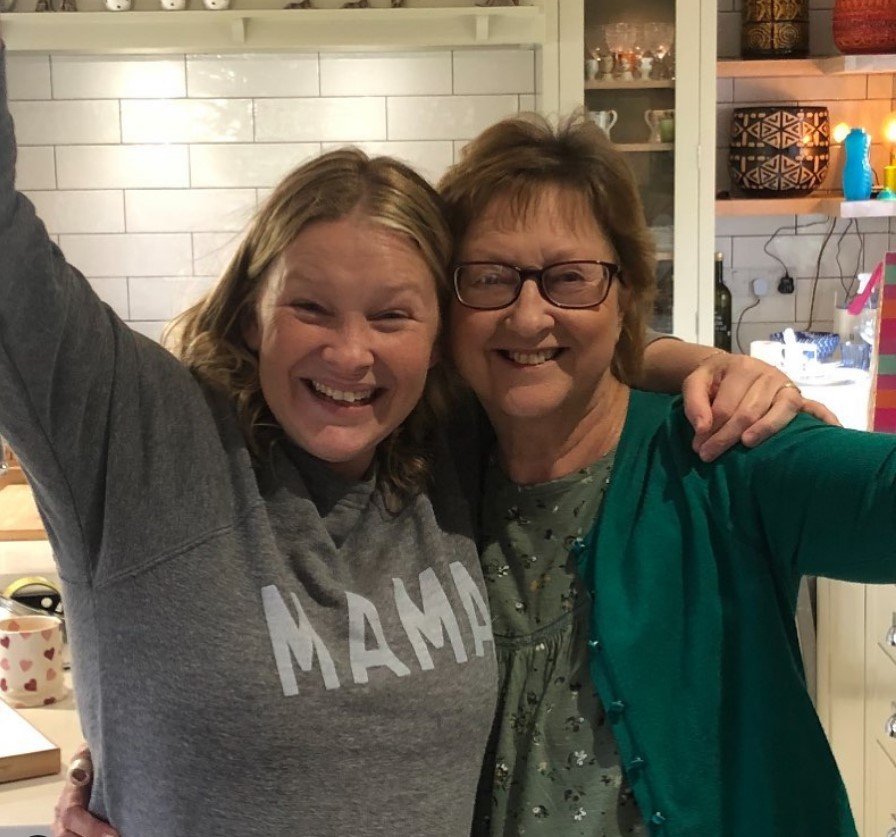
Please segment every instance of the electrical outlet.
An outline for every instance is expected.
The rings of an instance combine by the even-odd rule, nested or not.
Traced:
[[[767,296],[769,293],[770,285],[767,279],[761,277],[757,277],[752,280],[751,289],[754,296],[761,298]]]
[[[776,286],[780,271],[776,272],[774,268],[752,267],[754,268],[737,268],[730,271],[726,275],[725,281],[734,297],[742,297],[748,300],[758,296],[769,296],[772,289]],[[762,294],[756,294],[757,282],[761,290],[762,282],[766,284],[766,292]]]

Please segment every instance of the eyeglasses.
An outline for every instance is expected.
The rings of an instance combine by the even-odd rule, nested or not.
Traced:
[[[593,307],[602,303],[608,295],[613,278],[620,278],[620,267],[614,263],[592,260],[580,260],[556,263],[540,268],[522,268],[499,263],[481,262],[465,262],[456,266],[454,272],[454,287],[456,296],[460,303],[474,309],[500,309],[510,306],[518,299],[525,281],[530,278],[534,280],[543,298],[557,307],[574,309]]]

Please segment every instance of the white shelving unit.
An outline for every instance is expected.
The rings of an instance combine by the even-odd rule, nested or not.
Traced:
[[[374,7],[355,9],[329,8],[292,9],[274,8],[245,8],[213,11],[192,7],[183,11],[163,11],[140,3],[128,12],[108,12],[94,2],[82,2],[77,13],[14,12],[3,15],[3,32],[8,51],[21,52],[86,53],[209,53],[243,51],[347,50],[516,45],[542,45],[556,41],[556,0],[536,5],[482,7],[473,5],[453,6]]]

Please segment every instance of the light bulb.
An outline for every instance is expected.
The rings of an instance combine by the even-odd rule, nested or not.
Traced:
[[[833,128],[832,135],[833,140],[837,143],[842,143],[851,129],[846,122],[839,123]]]
[[[896,164],[896,135],[896,111],[889,114],[884,123],[884,134],[886,139],[890,144],[890,166]]]

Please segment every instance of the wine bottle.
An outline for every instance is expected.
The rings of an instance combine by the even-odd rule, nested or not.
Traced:
[[[714,347],[731,352],[732,320],[732,298],[730,290],[724,283],[723,270],[723,255],[720,251],[715,256],[715,296],[714,319]]]

